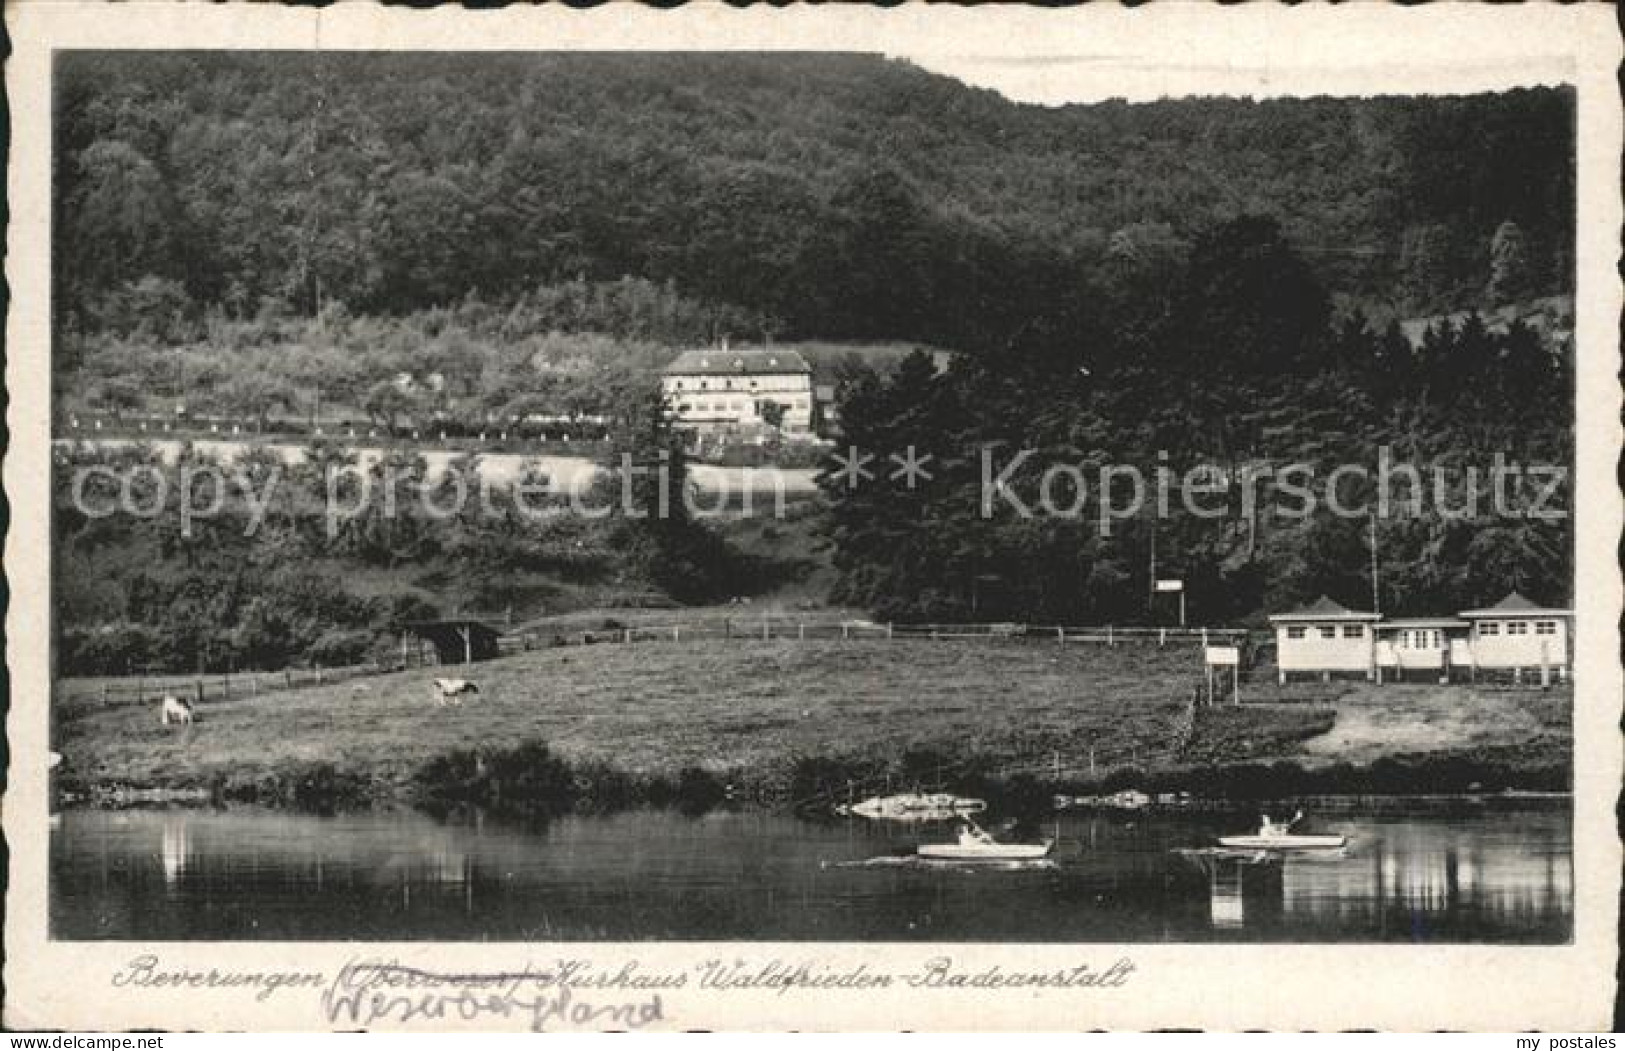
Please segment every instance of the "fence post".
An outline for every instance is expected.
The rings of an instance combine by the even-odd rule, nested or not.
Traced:
[[[318,685],[322,684],[324,682],[323,671],[322,667],[318,664],[315,668],[315,680]]]
[[[844,640],[849,638],[849,627],[844,621],[841,625],[841,638]]]
[[[798,630],[797,635],[798,641],[805,641],[805,622],[798,622]]]
[[[629,644],[632,640],[632,629],[628,628],[623,629],[623,642]]]
[[[250,675],[250,691],[252,696],[257,696],[259,684],[259,677],[257,673]]]
[[[1108,624],[1107,629],[1107,640],[1108,646],[1115,646],[1114,635],[1114,629],[1112,625]]]
[[[291,689],[293,686],[293,676],[291,668],[286,668],[284,674],[286,686]]]
[[[1057,626],[1057,638],[1058,644],[1064,645],[1066,638],[1064,626]]]
[[[101,687],[101,701],[103,706],[107,705],[109,698],[109,685],[104,682]]]
[[[1159,647],[1165,646],[1166,642],[1166,628],[1159,628]]]
[[[892,622],[888,622],[886,627],[887,633],[887,638],[892,640],[893,636],[893,626]]]
[[[771,639],[770,628],[770,621],[765,618],[764,617],[762,625],[762,638],[764,641]]]
[[[672,631],[672,635],[673,641],[680,641],[680,626],[674,624]]]
[[[1205,626],[1201,631],[1202,642],[1204,647],[1208,647],[1208,630]]]

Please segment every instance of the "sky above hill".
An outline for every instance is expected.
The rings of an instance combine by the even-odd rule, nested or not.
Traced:
[[[1051,106],[1118,98],[1137,101],[1196,95],[1244,95],[1259,98],[1310,95],[1347,95],[1476,92],[1518,86],[1561,83],[1573,75],[1568,62],[1562,59],[1525,56],[1513,61],[1480,58],[1430,61],[1425,66],[1397,57],[1348,50],[1333,60],[1313,51],[1298,55],[1260,51],[1226,62],[1214,62],[1211,55],[1178,61],[1178,51],[1173,49],[1157,61],[1124,54],[973,54],[903,53],[896,55],[930,71],[950,76],[974,86],[992,89],[1017,102]]]

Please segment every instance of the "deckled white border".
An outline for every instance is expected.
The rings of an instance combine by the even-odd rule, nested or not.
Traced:
[[[353,2],[318,11],[271,6],[21,0],[5,10],[14,51],[6,70],[12,121],[7,275],[14,297],[7,330],[10,445],[3,473],[12,516],[4,563],[12,593],[6,627],[13,688],[8,730],[13,757],[3,825],[12,852],[6,933],[6,1024],[13,1028],[322,1029],[314,998],[111,988],[107,976],[139,951],[156,951],[170,967],[336,968],[360,949],[348,943],[176,943],[154,946],[49,942],[46,937],[47,561],[50,54],[56,48],[855,50],[910,55],[929,68],[968,69],[992,59],[1077,59],[1030,63],[1027,88],[1040,93],[1064,76],[1105,96],[1455,93],[1533,84],[1573,83],[1579,91],[1578,361],[1579,369],[1575,943],[1567,947],[1134,945],[1127,946],[635,945],[525,946],[409,943],[368,949],[435,968],[489,970],[576,954],[603,963],[627,955],[674,967],[719,954],[911,968],[935,952],[1021,971],[1132,957],[1140,970],[1122,989],[1047,994],[904,991],[857,995],[667,996],[672,1028],[853,1030],[1238,1028],[1554,1030],[1606,1029],[1611,1013],[1621,855],[1612,813],[1621,778],[1619,642],[1621,498],[1613,476],[1621,442],[1618,360],[1621,112],[1614,77],[1621,50],[1611,11],[1604,5],[1495,7],[1472,5],[1215,8],[1176,3],[1136,9],[805,8],[735,10],[714,5],[666,13],[642,8],[400,11]]]

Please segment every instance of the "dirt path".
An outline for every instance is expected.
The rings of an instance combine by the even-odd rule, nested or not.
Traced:
[[[1509,744],[1537,737],[1545,728],[1537,708],[1550,700],[1521,691],[1492,691],[1463,686],[1384,686],[1357,686],[1338,701],[1336,722],[1329,732],[1303,742],[1302,749],[1309,756],[1358,764],[1390,755]]]

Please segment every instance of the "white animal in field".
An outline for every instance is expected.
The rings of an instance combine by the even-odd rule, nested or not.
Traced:
[[[194,711],[192,703],[172,694],[164,696],[161,703],[161,724],[167,726],[173,722],[178,725],[192,725],[194,720]]]
[[[476,695],[480,692],[478,686],[472,681],[460,679],[435,678],[432,683],[436,705],[442,707],[450,705],[459,706],[463,703],[463,697],[471,694]]]

